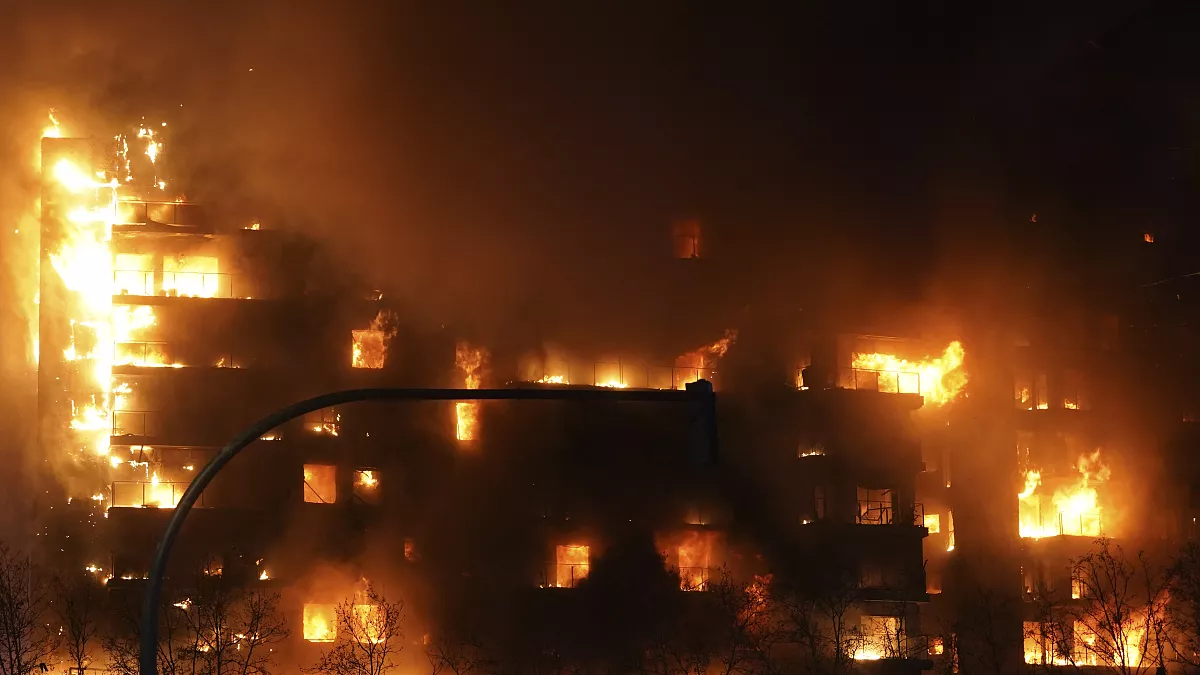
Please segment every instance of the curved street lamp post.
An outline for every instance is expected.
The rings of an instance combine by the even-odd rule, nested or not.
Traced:
[[[140,634],[140,675],[157,675],[157,642],[158,614],[166,564],[176,538],[189,512],[205,488],[222,468],[237,454],[266,433],[295,418],[323,408],[353,402],[378,401],[550,400],[564,400],[608,402],[679,402],[700,404],[700,413],[693,425],[692,443],[696,461],[703,463],[715,461],[716,446],[715,397],[711,383],[702,380],[688,384],[684,391],[584,389],[553,388],[481,389],[470,390],[454,389],[379,388],[348,390],[326,394],[295,403],[263,418],[243,431],[206,464],[189,485],[174,509],[156,551],[143,600]]]

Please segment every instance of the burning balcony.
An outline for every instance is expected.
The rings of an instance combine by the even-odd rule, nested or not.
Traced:
[[[1077,536],[1093,538],[1105,535],[1103,508],[1100,491],[1111,475],[1109,468],[1102,462],[1099,450],[1079,456],[1074,467],[1075,473],[1055,480],[1053,489],[1045,485],[1043,471],[1030,466],[1027,447],[1019,444],[1024,484],[1017,496],[1019,508],[1019,532],[1021,537],[1037,539],[1058,536]]]
[[[903,658],[907,656],[907,642],[901,618],[894,616],[862,616],[859,624],[853,631],[855,644],[852,654],[853,659],[857,661],[870,661],[895,658]]]
[[[688,530],[677,534],[659,536],[658,546],[668,565],[676,570],[680,578],[680,588],[685,591],[700,591],[707,590],[710,577],[715,564],[715,551],[719,535],[715,532],[702,530]]]
[[[378,469],[357,469],[355,473],[353,492],[355,499],[364,504],[376,505],[380,503],[382,495],[381,474]]]
[[[920,394],[927,404],[943,405],[957,398],[967,386],[967,374],[964,367],[965,351],[960,341],[951,342],[940,355],[927,355],[910,359],[902,355],[906,352],[920,351],[914,343],[892,339],[859,337],[850,344],[849,367],[841,370],[838,381],[840,388],[903,394]],[[798,381],[803,382],[803,374]]]
[[[116,508],[175,508],[190,483],[185,481],[160,481],[156,472],[149,481],[115,481],[111,487],[112,495],[110,505]],[[198,499],[195,506],[204,507],[203,493]]]

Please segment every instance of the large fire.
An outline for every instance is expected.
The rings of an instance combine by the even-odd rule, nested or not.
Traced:
[[[380,369],[384,367],[386,360],[390,341],[397,333],[396,324],[392,315],[386,310],[380,310],[367,329],[361,330],[352,330],[352,346],[351,365],[355,368]]]
[[[478,389],[481,384],[485,359],[486,355],[483,349],[474,346],[464,341],[459,341],[456,346],[456,368],[462,373],[464,389]],[[472,441],[476,439],[478,422],[479,403],[475,401],[460,401],[455,404],[456,420],[456,436],[459,441]]]
[[[857,353],[853,354],[852,369],[876,373],[878,377],[878,389],[885,392],[922,394],[927,404],[943,405],[957,398],[967,385],[967,374],[963,366],[965,351],[961,343],[955,340],[949,344],[941,356],[929,357],[916,362],[911,362],[891,354],[877,353]]]
[[[114,147],[116,160],[97,143],[86,138],[43,142],[43,216],[47,233],[47,259],[64,292],[56,301],[51,315],[42,318],[64,325],[62,359],[69,377],[62,379],[69,418],[65,420],[67,449],[93,457],[109,457],[111,434],[148,432],[144,418],[136,431],[124,428],[113,415],[128,408],[133,391],[128,381],[115,380],[113,366],[179,366],[168,357],[162,345],[149,339],[157,322],[154,307],[113,303],[114,294],[151,294],[153,274],[141,274],[137,279],[119,274],[117,267],[128,255],[115,254],[113,243],[114,226],[121,221],[122,204],[146,198],[141,194],[134,195],[129,161],[130,137],[118,134]],[[148,482],[140,483],[140,494],[132,498],[130,505],[170,508],[178,503],[173,483],[160,481],[155,471]],[[152,166],[159,163],[163,147],[161,138],[144,124],[137,137]],[[50,116],[52,125],[42,132],[44,138],[61,139],[64,135],[54,114]],[[177,280],[170,262],[164,262],[163,291]],[[155,176],[150,189],[161,189],[166,184]],[[104,463],[115,467],[124,463],[115,457]],[[213,285],[202,276],[199,285]]]
[[[708,589],[709,573],[712,566],[712,560],[715,537],[715,532],[689,531],[679,541],[676,549],[681,589],[687,591],[700,591]]]
[[[336,610],[333,604],[304,604],[303,611],[303,636],[306,641],[313,642],[333,642],[336,637]]]
[[[1073,483],[1057,488],[1049,500],[1049,509],[1045,493],[1038,491],[1042,484],[1042,474],[1040,470],[1029,469],[1024,472],[1024,489],[1017,495],[1019,503],[1019,533],[1022,538],[1041,538],[1061,535],[1095,537],[1103,535],[1102,510],[1096,486],[1107,480],[1112,473],[1100,460],[1100,450],[1089,454],[1081,456],[1076,463],[1078,477]]]
[[[687,384],[703,379],[711,379],[717,360],[723,357],[731,346],[736,342],[738,334],[737,329],[727,329],[722,338],[681,355],[676,359],[675,366],[676,374],[673,378],[672,386],[677,389],[685,389]]]
[[[590,565],[590,548],[586,545],[557,545],[556,550],[556,563],[555,586],[564,588],[573,586],[587,577]]]

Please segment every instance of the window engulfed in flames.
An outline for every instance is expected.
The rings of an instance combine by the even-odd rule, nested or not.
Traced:
[[[555,586],[562,588],[572,587],[587,577],[589,570],[590,547],[586,545],[557,545],[556,550],[556,573]]]
[[[680,588],[685,591],[700,591],[707,590],[712,562],[714,543],[716,535],[712,532],[689,531],[685,534],[676,547],[679,574],[680,578]]]
[[[851,368],[858,373],[875,375],[877,391],[892,393],[921,394],[928,404],[943,405],[957,398],[965,388],[967,381],[967,373],[963,367],[965,351],[961,343],[955,340],[949,344],[942,355],[911,362],[896,355],[876,352],[870,353],[854,353]]]
[[[304,476],[304,502],[309,503],[331,504],[336,502],[336,466],[329,465],[305,464],[303,468]]]
[[[397,331],[395,317],[385,309],[380,311],[368,328],[363,330],[352,330],[352,345],[351,364],[353,368],[376,369],[382,369],[386,362],[390,340],[395,336]]]
[[[1075,467],[1078,473],[1076,480],[1055,490],[1052,496],[1041,491],[1043,476],[1040,470],[1029,468],[1024,471],[1024,489],[1018,494],[1019,510],[1019,535],[1026,538],[1040,538],[1064,535],[1071,536],[1098,537],[1103,535],[1102,508],[1096,486],[1105,482],[1111,475],[1109,468],[1101,461],[1100,450],[1079,457]]]
[[[456,343],[456,368],[462,373],[464,389],[480,389],[486,355],[485,351],[464,341]],[[456,438],[460,441],[472,441],[476,439],[477,435],[479,405],[478,401],[460,401],[455,404],[456,422]]]
[[[303,633],[305,641],[329,643],[336,639],[336,607],[331,604],[316,604],[308,603],[303,606]]]

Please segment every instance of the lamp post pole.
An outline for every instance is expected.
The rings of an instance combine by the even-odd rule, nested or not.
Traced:
[[[140,635],[140,675],[157,675],[157,643],[158,615],[166,565],[175,540],[189,512],[205,488],[234,456],[268,432],[291,420],[320,409],[353,402],[376,401],[545,400],[616,402],[661,402],[698,404],[701,410],[694,423],[693,444],[699,446],[699,461],[716,461],[715,395],[709,381],[690,382],[684,391],[552,388],[478,389],[438,389],[380,388],[348,390],[325,394],[295,403],[265,417],[244,430],[211,459],[194,478],[175,507],[156,550],[143,600]]]

